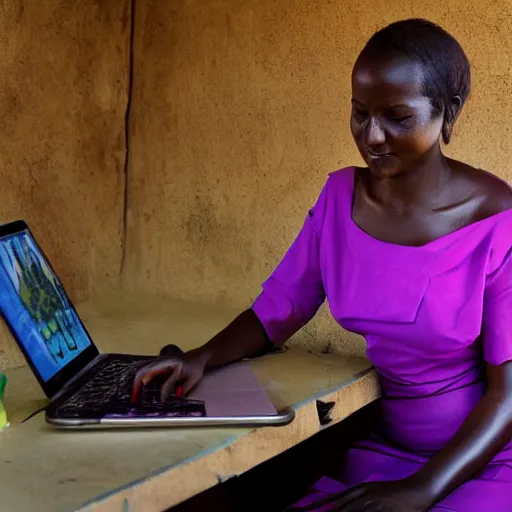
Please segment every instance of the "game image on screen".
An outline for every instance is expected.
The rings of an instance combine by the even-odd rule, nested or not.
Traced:
[[[0,238],[0,309],[14,331],[43,380],[47,381],[91,344],[90,338],[82,326],[59,281],[52,271],[28,231],[24,231],[19,233]]]

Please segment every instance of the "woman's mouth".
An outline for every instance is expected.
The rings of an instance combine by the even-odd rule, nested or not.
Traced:
[[[391,156],[394,154],[390,152],[377,152],[373,150],[369,149],[367,149],[367,153],[370,157],[375,158],[379,158]]]

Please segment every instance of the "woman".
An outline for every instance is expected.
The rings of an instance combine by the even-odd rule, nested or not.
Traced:
[[[367,168],[348,168],[331,174],[296,240],[266,283],[254,304],[205,345],[182,356],[163,358],[146,367],[137,377],[135,387],[165,373],[170,376],[162,390],[164,398],[178,381],[184,382],[185,392],[197,383],[204,371],[263,351],[273,344],[279,345],[310,320],[327,297],[334,318],[347,330],[365,335],[369,357],[379,373],[382,387],[381,419],[370,437],[350,448],[337,481],[326,477],[292,510],[401,511],[512,512],[512,424],[512,192],[505,183],[488,173],[443,156],[439,139],[449,144],[454,124],[471,90],[469,62],[459,44],[440,27],[424,20],[409,20],[392,24],[374,35],[360,54],[353,69],[351,130]]]

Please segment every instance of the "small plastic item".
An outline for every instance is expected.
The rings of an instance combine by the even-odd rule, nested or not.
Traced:
[[[10,426],[7,418],[7,414],[3,403],[4,399],[4,393],[5,387],[7,383],[7,378],[4,374],[0,373],[0,431]]]

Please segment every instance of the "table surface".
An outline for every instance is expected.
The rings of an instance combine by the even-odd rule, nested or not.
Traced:
[[[377,377],[365,358],[346,358],[325,354],[311,354],[298,348],[293,348],[282,353],[272,354],[253,360],[250,364],[278,410],[293,407],[297,413],[294,421],[283,427],[237,428],[184,428],[102,431],[58,431],[45,424],[43,413],[21,423],[26,417],[46,403],[44,396],[28,367],[9,370],[6,392],[6,407],[12,426],[0,433],[0,509],[12,512],[32,510],[58,512],[81,511],[160,512],[235,475],[242,473],[297,444],[321,430],[316,407],[316,399],[336,402],[331,414],[333,425],[379,397]],[[81,304],[79,311],[95,342],[102,352],[120,352],[146,354],[157,353],[160,347],[168,343],[175,343],[186,349],[204,342],[228,323],[237,312],[221,308],[194,305],[151,297],[131,297],[110,295]]]

